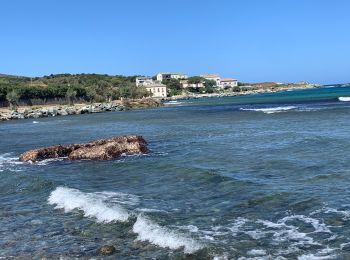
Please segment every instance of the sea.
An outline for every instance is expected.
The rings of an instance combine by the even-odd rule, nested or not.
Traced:
[[[179,100],[161,108],[71,116],[0,122],[0,259],[236,259],[350,259],[350,86],[339,87],[335,86],[255,95]],[[20,154],[30,149],[58,144],[81,143],[103,138],[129,134],[142,135],[148,142],[151,153],[143,155],[126,156],[110,161],[68,161],[63,159],[49,160],[36,163],[24,163],[17,160]],[[113,245],[117,251],[111,256],[100,256],[98,249],[104,245]]]

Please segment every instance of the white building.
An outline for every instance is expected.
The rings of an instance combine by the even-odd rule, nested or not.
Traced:
[[[152,78],[150,77],[137,77],[136,80],[136,86],[145,86],[154,84],[154,82]]]
[[[161,82],[166,79],[171,79],[171,78],[180,80],[181,79],[186,79],[189,77],[185,74],[179,73],[158,73],[157,76],[157,81]]]
[[[221,79],[219,74],[206,74],[204,75],[199,75],[203,78],[207,80],[211,80],[215,81],[217,87],[218,86],[220,85],[220,79]]]
[[[220,79],[220,82],[219,87],[226,88],[234,87],[238,86],[238,81],[237,79],[229,78],[224,78]]]
[[[162,98],[167,97],[167,89],[166,85],[159,83],[153,83],[155,84],[148,85],[144,85],[145,88],[151,93],[152,93],[152,97],[157,98]]]
[[[188,80],[180,80],[180,82],[183,88],[190,88],[188,87],[195,88],[204,88],[204,84],[203,82],[195,83],[191,83],[193,84],[188,83]]]

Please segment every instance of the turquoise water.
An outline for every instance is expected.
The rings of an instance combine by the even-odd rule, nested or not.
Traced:
[[[350,102],[340,101],[338,97],[350,97],[350,87],[327,88],[260,95],[180,101],[173,106],[154,109],[18,121],[0,123],[0,257],[45,258],[97,258],[96,249],[105,244],[114,244],[118,250],[110,259],[279,259],[350,259]],[[56,160],[32,164],[18,162],[17,157],[27,149],[55,144],[76,143],[123,134],[139,134],[145,137],[152,152],[148,155],[124,157],[115,161],[88,161],[72,162]]]

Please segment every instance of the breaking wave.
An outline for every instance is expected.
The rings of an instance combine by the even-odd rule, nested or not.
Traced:
[[[261,108],[240,108],[240,110],[247,111],[253,111],[262,112],[267,114],[271,114],[276,113],[285,112],[289,110],[292,110],[298,108],[295,106],[282,106],[280,107]]]
[[[136,215],[133,211],[130,211],[122,207],[120,204],[127,205],[136,205],[140,202],[138,196],[116,192],[105,192],[85,193],[75,189],[64,187],[58,187],[53,191],[52,191],[48,199],[48,203],[55,206],[56,209],[62,209],[66,212],[70,212],[74,210],[80,210],[84,212],[84,216],[94,218],[98,222],[106,223],[115,222],[126,222],[130,220],[130,217],[137,217],[132,229],[137,235],[137,240],[143,241],[147,241],[155,245],[172,249],[183,249],[185,253],[192,253],[202,248],[203,246],[195,240],[181,233],[159,225],[153,222],[148,218],[141,214]]]
[[[99,222],[105,222],[120,221],[124,222],[128,220],[129,216],[128,212],[120,206],[116,205],[108,206],[105,201],[107,196],[101,196],[100,194],[92,193],[84,193],[78,190],[64,187],[57,187],[51,194],[48,199],[48,203],[52,205],[56,204],[55,208],[60,209],[64,209],[65,212],[70,212],[74,210],[81,210],[84,212],[84,216],[89,217],[94,217]]]
[[[336,214],[345,220],[349,219],[350,211],[343,209],[342,210],[325,207],[310,213],[309,215],[300,215],[290,214],[274,221],[263,219],[251,219],[240,217],[224,225],[216,226],[210,226],[205,229],[196,225],[178,226],[173,225],[165,226],[161,225],[152,220],[150,216],[145,215],[149,212],[153,212],[153,209],[144,209],[140,214],[140,197],[130,194],[115,192],[100,192],[86,193],[79,190],[65,187],[57,187],[49,196],[48,203],[58,209],[62,209],[66,212],[77,210],[83,211],[84,216],[92,218],[101,223],[131,222],[131,231],[136,234],[136,240],[150,243],[157,246],[174,250],[182,250],[186,253],[193,253],[211,244],[215,244],[225,250],[227,244],[222,245],[222,241],[233,241],[243,236],[252,241],[268,243],[277,249],[268,252],[258,247],[247,248],[246,257],[288,257],[292,254],[299,259],[325,259],[336,256],[341,248],[329,248],[329,241],[337,239],[337,235],[332,232],[332,227],[324,223],[324,218]],[[305,253],[304,248],[316,248],[312,251]],[[348,241],[343,240],[344,248]]]
[[[344,102],[349,102],[350,101],[350,97],[338,97],[338,100]]]
[[[195,241],[195,240],[184,235],[164,227],[162,227],[154,223],[145,217],[139,215],[133,227],[133,231],[138,234],[137,239],[141,241],[148,241],[156,245],[163,247],[167,247],[171,249],[179,249],[183,247],[185,253],[192,253],[202,248],[202,245]]]

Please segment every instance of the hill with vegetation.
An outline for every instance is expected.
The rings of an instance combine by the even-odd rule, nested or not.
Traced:
[[[12,103],[22,101],[26,101],[29,105],[33,100],[47,102],[60,99],[69,101],[80,100],[90,102],[100,102],[109,101],[115,99],[119,99],[122,97],[135,99],[150,95],[144,87],[136,87],[135,80],[136,76],[124,76],[116,75],[116,76],[101,74],[58,74],[32,78],[28,77],[16,76],[0,74],[0,102],[5,103]]]

